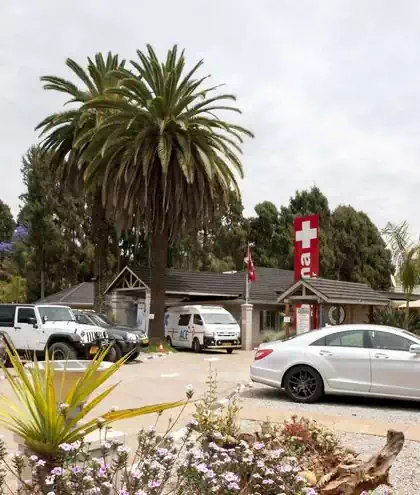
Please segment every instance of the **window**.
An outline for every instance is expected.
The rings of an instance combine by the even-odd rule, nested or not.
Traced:
[[[9,327],[9,326],[13,327],[14,325],[15,309],[17,308],[14,306],[10,306],[4,305],[6,306],[0,306],[0,327]]]
[[[224,313],[204,313],[203,316],[204,321],[208,324],[212,324],[229,325],[238,323],[236,321],[231,314],[227,312],[222,312]]]
[[[19,308],[18,311],[18,323],[32,324],[34,319],[35,319],[35,313],[33,308]]]
[[[188,326],[190,322],[190,319],[191,315],[189,314],[181,314],[179,318],[178,325],[181,326]]]
[[[278,331],[282,330],[283,326],[283,321],[284,315],[278,311],[274,311],[264,310],[260,312],[260,331]]]
[[[200,315],[196,314],[194,314],[194,318],[193,321],[195,325],[201,325],[199,326],[203,325],[203,321]]]
[[[354,330],[356,331],[339,332],[325,337],[325,345],[328,346],[354,347],[361,348],[369,346],[364,344],[365,340],[364,331],[362,330]]]
[[[69,308],[57,306],[58,307],[50,306],[39,306],[39,312],[41,317],[43,321],[74,321],[74,317],[72,312]]]
[[[405,351],[409,352],[410,346],[416,342],[414,342],[401,336],[386,332],[378,331],[370,331],[370,334],[374,350],[375,349],[388,350]]]
[[[311,344],[313,346],[325,346],[326,344],[326,337],[324,337],[316,341]]]
[[[77,322],[81,324],[92,325],[92,323],[89,318],[85,315],[81,314],[77,314],[76,317]]]

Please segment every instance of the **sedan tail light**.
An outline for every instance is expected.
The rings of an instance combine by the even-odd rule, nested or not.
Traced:
[[[259,360],[263,359],[272,353],[274,351],[271,349],[261,349],[256,352],[254,360],[256,361]]]

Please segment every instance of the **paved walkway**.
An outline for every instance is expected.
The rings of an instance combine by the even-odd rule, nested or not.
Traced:
[[[218,372],[219,393],[223,397],[240,383],[248,383],[248,368],[253,358],[253,353],[242,352],[231,355],[223,354],[195,354],[187,352],[182,352],[162,358],[148,360],[143,363],[135,363],[124,366],[111,381],[115,382],[120,381],[120,385],[116,389],[97,410],[95,416],[105,412],[115,405],[121,408],[132,408],[155,403],[180,400],[185,396],[185,385],[192,384],[197,392],[195,398],[199,398],[205,391],[209,365]],[[365,418],[355,418],[349,412],[349,416],[323,414],[312,412],[297,413],[314,419],[338,432],[361,433],[385,437],[388,429],[393,428],[404,432],[408,440],[420,441],[420,425],[392,423]],[[270,408],[258,405],[259,400],[245,400],[241,412],[241,418],[252,421],[265,421],[268,417],[271,421],[281,423],[296,412],[287,410],[287,402],[283,408]],[[130,445],[135,441],[136,433],[142,425],[146,427],[156,423],[156,415],[149,415],[116,423],[114,428],[126,432]],[[173,410],[164,413],[159,421],[158,432],[166,429],[169,417],[176,418],[180,410]],[[178,428],[182,427],[193,415],[194,405],[189,405],[180,418]],[[10,396],[10,389],[6,381],[0,381],[0,393]],[[14,449],[15,442],[8,432],[2,431],[9,446]]]

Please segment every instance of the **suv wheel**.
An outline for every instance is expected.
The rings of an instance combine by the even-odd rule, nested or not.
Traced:
[[[56,360],[74,360],[78,358],[77,353],[75,349],[70,344],[63,342],[56,342],[49,347],[48,351],[51,359]]]

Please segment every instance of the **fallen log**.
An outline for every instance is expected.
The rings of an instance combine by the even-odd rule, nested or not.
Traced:
[[[393,430],[388,430],[387,435],[387,442],[381,451],[366,462],[346,465],[341,464],[331,472],[322,477],[319,481],[316,487],[321,495],[359,495],[364,491],[373,490],[379,486],[385,484],[389,484],[389,471],[396,457],[402,449],[404,442],[404,433]]]

